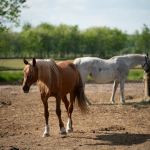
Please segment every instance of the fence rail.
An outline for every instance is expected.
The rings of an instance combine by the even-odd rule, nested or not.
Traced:
[[[22,71],[24,69],[0,69],[0,71]],[[129,70],[137,70],[135,69],[141,70],[143,68],[134,68]]]
[[[22,71],[24,69],[0,69],[0,71]]]

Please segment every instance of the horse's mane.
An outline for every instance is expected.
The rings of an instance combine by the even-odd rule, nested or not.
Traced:
[[[122,58],[137,58],[143,56],[145,56],[145,54],[126,54],[128,55],[115,56],[109,59],[114,59],[119,57]]]
[[[135,57],[144,56],[146,54],[125,54],[127,55],[122,55],[122,57],[128,57],[126,56],[131,57]]]
[[[48,59],[46,60],[38,60],[37,59],[36,64],[38,71],[38,86],[40,90],[41,91],[45,92],[47,94],[51,89],[54,83],[55,80],[56,82],[55,81],[56,86],[58,86],[60,81],[58,80],[60,79],[59,75],[59,71],[57,65],[54,61],[55,60]]]

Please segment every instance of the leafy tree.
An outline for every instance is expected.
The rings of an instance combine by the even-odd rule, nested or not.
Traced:
[[[41,23],[41,24],[37,26],[37,28],[41,28],[49,30],[54,30],[55,28],[55,26],[47,23]]]
[[[21,5],[24,8],[28,6],[24,5],[23,4],[27,1],[25,0],[1,0],[0,3],[0,32],[4,31],[4,30],[8,29],[6,25],[6,23],[10,22],[15,24],[15,26],[19,26],[20,19],[19,21],[19,19],[21,11]]]
[[[144,24],[144,25],[141,36],[141,41],[140,41],[142,44],[142,48],[144,52],[148,52],[149,49],[150,51],[150,30],[147,26],[147,25]]]
[[[79,39],[80,41],[78,26],[76,25],[74,26],[70,26],[69,35],[69,37],[70,41],[69,39],[70,50],[74,53],[74,57],[78,56],[77,55],[77,53],[81,53],[79,51]],[[67,49],[67,55],[69,53]]]
[[[42,50],[49,59],[50,55],[50,54],[53,50],[53,45],[55,34],[54,35],[55,29],[56,27],[53,25],[46,23],[42,23],[36,27],[37,32],[38,31],[41,31],[40,34],[42,38],[41,43],[42,43],[41,47],[42,45]]]
[[[22,31],[27,31],[28,29],[32,29],[32,27],[31,23],[27,22],[23,24],[25,25],[22,26]]]
[[[97,33],[95,29],[97,28],[90,28],[86,30],[85,35],[85,42],[87,46],[87,49],[88,53],[92,54],[93,57],[95,53],[96,53],[97,47]]]
[[[90,28],[84,31],[80,31],[77,26],[70,26],[63,24],[58,25],[60,26],[54,26],[50,24],[46,23],[42,23],[33,29],[32,25],[29,23],[24,23],[21,33],[5,32],[0,33],[0,40],[2,41],[0,45],[2,52],[0,51],[2,55],[0,56],[7,56],[10,54],[14,56],[29,56],[39,57],[41,49],[43,50],[43,58],[45,57],[50,58],[50,56],[56,58],[60,57],[61,58],[73,56],[74,57],[83,56],[87,55],[91,56],[95,56],[103,58],[109,58],[120,53],[125,47],[130,46],[135,47],[139,47],[141,42],[141,36],[139,33],[138,38],[135,34],[133,37],[132,42],[128,35],[129,41],[127,39],[127,35],[120,30],[116,29],[111,29],[107,27],[96,27]],[[126,49],[126,52],[129,52],[129,49]],[[132,44],[126,44],[130,43]]]
[[[140,38],[141,40],[141,35],[138,30],[136,30],[133,35],[130,35],[129,39],[129,43],[128,47],[129,45],[132,49],[132,53],[142,53],[143,50],[141,49],[142,45],[141,41]]]
[[[8,31],[9,32],[3,32],[0,34],[1,40],[0,38],[1,43],[0,47],[1,45],[0,49],[1,55],[3,55],[7,57],[10,53],[11,55],[11,47],[13,39],[14,36],[12,35],[14,35],[12,31],[11,30],[10,28]]]
[[[142,31],[141,35],[137,29],[134,34],[135,35],[131,35],[130,37],[130,41],[129,42],[131,45],[133,49],[133,53],[140,53],[149,52],[150,48],[150,30],[144,23],[144,26],[142,30]]]

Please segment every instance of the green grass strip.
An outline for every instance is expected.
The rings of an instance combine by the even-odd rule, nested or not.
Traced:
[[[23,72],[21,71],[0,71],[0,81],[16,81],[20,80],[24,78]],[[143,72],[145,71],[141,70],[137,69],[138,70],[130,70],[129,74],[127,78],[127,80],[142,80],[143,78]],[[89,75],[87,78],[88,81],[92,81],[93,80]]]
[[[127,80],[143,80],[143,76],[144,70],[133,70],[131,69],[127,77]]]
[[[131,69],[126,79],[129,80],[143,80],[143,76],[144,70],[140,69],[142,70],[138,69]],[[87,78],[87,81],[92,81],[93,80],[89,75]]]
[[[24,76],[23,72],[17,71],[0,71],[0,82],[13,81],[17,81],[24,78]]]

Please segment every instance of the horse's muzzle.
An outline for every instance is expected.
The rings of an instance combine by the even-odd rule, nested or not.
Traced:
[[[30,88],[29,86],[25,86],[21,89],[23,89],[24,93],[28,93]]]
[[[148,69],[144,71],[147,73],[149,73],[150,69]]]

